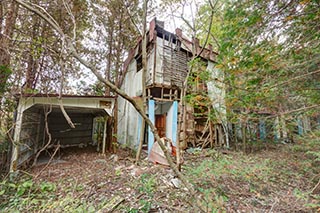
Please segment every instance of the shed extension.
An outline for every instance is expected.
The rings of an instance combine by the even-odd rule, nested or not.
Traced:
[[[77,146],[86,146],[93,143],[94,128],[95,118],[103,116],[105,121],[112,116],[113,112],[115,98],[107,96],[87,96],[63,95],[60,100],[56,94],[39,94],[35,95],[23,95],[19,97],[16,118],[14,136],[14,143],[10,170],[15,171],[18,167],[32,159],[38,151],[48,143],[49,139],[46,128],[46,120],[51,137],[50,145],[53,146],[58,144],[62,147]],[[107,122],[104,122],[102,146],[102,150],[105,151],[107,132]],[[75,128],[71,128],[61,110],[61,104],[74,124]]]

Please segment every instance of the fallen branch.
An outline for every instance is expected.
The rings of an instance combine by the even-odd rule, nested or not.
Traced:
[[[37,160],[40,154],[49,147],[50,144],[52,139],[51,134],[49,131],[48,122],[48,115],[51,113],[52,109],[52,105],[50,105],[49,112],[48,110],[45,114],[45,127],[46,133],[48,136],[48,141],[45,146],[40,149],[37,153],[34,159],[33,166],[35,166],[37,162]]]
[[[75,127],[75,126],[65,110],[65,109],[62,102],[62,93],[64,78],[64,65],[62,60],[62,56],[60,54],[60,60],[59,60],[61,71],[60,87],[59,92],[58,100],[61,111],[66,120],[70,127],[74,129]]]
[[[66,120],[70,127],[74,129],[75,127],[75,126],[72,121],[70,117],[68,115],[64,108],[61,98],[58,99],[60,100],[58,100],[61,111]]]
[[[41,174],[51,163],[58,150],[60,149],[60,143],[56,148],[54,152],[48,162],[45,167],[43,167],[39,173],[33,178],[36,179],[41,175]]]
[[[311,191],[312,195],[314,193],[316,193],[316,191],[320,190],[320,178],[318,182],[313,189]]]
[[[112,198],[103,208],[98,211],[98,213],[103,212],[113,212],[117,206],[125,200],[125,199],[119,196],[116,196]]]
[[[172,206],[166,204],[161,202],[157,202],[158,204],[158,205],[171,210],[174,212],[184,212],[186,211],[179,208]]]

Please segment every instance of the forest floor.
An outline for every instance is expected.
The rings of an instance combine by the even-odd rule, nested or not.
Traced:
[[[163,212],[315,212],[320,211],[320,186],[316,187],[320,179],[320,165],[315,156],[307,151],[311,150],[320,149],[319,143],[314,143],[310,145],[295,143],[297,144],[276,144],[265,146],[259,150],[252,153],[247,153],[231,151],[223,152],[206,149],[206,150],[189,149],[184,156],[185,160],[181,171],[199,192],[193,197],[174,175],[170,168],[159,165],[154,165],[147,161],[145,153],[139,166],[135,165],[133,161],[134,153],[127,149],[119,149],[116,154],[99,154],[93,149],[72,149],[62,150],[59,154],[59,159],[54,159],[50,165],[41,164],[28,171],[30,178],[21,179],[19,183],[6,180],[1,183],[0,194],[0,211],[9,212],[17,211],[26,212]]]

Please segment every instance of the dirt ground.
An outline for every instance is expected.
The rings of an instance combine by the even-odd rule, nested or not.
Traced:
[[[187,190],[175,176],[169,168],[159,165],[152,164],[146,160],[146,153],[143,153],[142,160],[139,166],[134,165],[134,154],[129,149],[119,149],[116,154],[107,153],[106,155],[98,154],[94,148],[70,148],[61,150],[48,167],[45,161],[30,171],[36,177],[38,182],[44,181],[53,183],[56,187],[54,191],[55,196],[52,200],[52,211],[72,212],[76,209],[81,209],[85,212],[170,212],[315,212],[320,211],[319,192],[315,187],[319,180],[319,166],[312,158],[301,151],[292,152],[292,145],[278,145],[248,155],[243,153],[230,151],[222,152],[206,150],[200,151],[190,149],[184,155],[185,160],[182,171],[199,192],[195,196],[191,196]]]

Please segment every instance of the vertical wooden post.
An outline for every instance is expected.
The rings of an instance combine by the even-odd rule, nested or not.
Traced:
[[[178,128],[178,102],[176,99],[173,103],[173,111],[172,128],[172,138],[173,144],[176,148],[176,152],[177,162],[178,169],[180,172],[181,168],[181,160],[180,151],[181,145],[180,147],[180,142],[181,141],[177,140],[179,132],[177,128]]]
[[[104,124],[103,137],[102,152],[102,154],[105,154],[106,148],[106,144],[107,130],[108,117],[104,117]]]
[[[142,124],[142,118],[139,114],[138,116],[138,126],[137,130],[138,134],[137,135],[137,143],[136,145],[138,148],[137,152],[141,152],[140,153],[136,155],[136,161],[138,161],[141,153],[143,141],[143,139],[141,144],[141,142],[142,132],[141,134]]]
[[[259,126],[260,140],[264,141],[266,138],[266,131],[265,120],[261,119],[259,121]]]
[[[182,104],[182,113],[183,111],[182,117],[183,115],[182,120],[182,121],[183,139],[182,137],[183,141],[183,145],[184,147],[187,146],[187,142],[186,137],[187,139],[186,134],[187,136],[186,132],[187,126],[186,124],[187,120],[186,122],[187,118],[187,110],[186,103]],[[184,97],[180,98],[183,99],[183,98]],[[181,101],[182,103],[182,100]]]
[[[298,119],[298,133],[300,136],[303,135],[304,131],[302,118],[300,116]]]
[[[242,121],[241,129],[242,133],[242,137],[243,151],[246,152],[246,141],[247,143],[246,138],[246,122],[244,121]]]
[[[218,147],[219,143],[218,145],[219,141],[218,142],[219,138],[218,134],[219,136],[218,128],[218,124],[216,124],[214,128],[215,134],[215,146]]]
[[[113,125],[112,132],[113,132],[111,144],[111,149],[113,153],[115,153],[117,148],[117,142],[118,126],[118,102],[116,98],[115,101],[114,107],[113,120]]]
[[[178,112],[180,109],[180,112],[178,118],[178,139],[177,139],[179,142],[180,143],[181,139],[181,133],[183,118],[182,119],[183,111],[183,94],[182,96],[183,92],[183,87],[180,93],[180,100],[178,108]],[[183,143],[180,144],[182,146],[180,147],[185,147],[185,144]]]
[[[152,99],[151,98],[148,102],[148,114],[149,118],[154,125],[155,122],[155,101]],[[151,130],[150,125],[148,128],[148,157],[150,154],[151,150],[154,143],[154,136]]]
[[[18,104],[16,122],[15,120],[15,125],[14,138],[13,138],[15,143],[13,143],[11,159],[10,166],[10,172],[14,172],[17,170],[19,154],[19,149],[20,147],[18,142],[20,141],[20,134],[22,126],[22,123],[23,113],[25,109],[25,106],[20,99]]]
[[[274,129],[275,139],[276,141],[280,139],[281,135],[281,133],[280,129],[281,131],[279,118],[278,115],[275,119],[274,125]]]
[[[41,123],[42,115],[40,114],[39,113],[38,120],[37,133],[35,143],[34,150],[34,154],[36,154],[39,148],[39,141],[40,133]]]
[[[222,146],[224,139],[222,128],[222,124],[219,124],[218,127],[219,141],[219,146]]]
[[[173,145],[178,147],[179,142],[177,140],[178,128],[177,130],[178,122],[178,101],[175,100],[173,103],[173,110],[172,127],[172,137]]]
[[[214,147],[213,143],[214,145],[214,133],[213,128],[212,121],[209,121],[209,126],[210,140],[210,148],[213,148]]]
[[[213,140],[214,142],[213,138],[214,134],[213,136],[212,121],[211,122],[210,117],[206,118],[209,119],[209,123],[207,124],[209,124],[209,128],[210,140],[210,148],[213,148]],[[211,113],[211,109],[209,106],[209,114],[208,112],[209,116]]]
[[[239,151],[239,142],[238,138],[240,137],[238,137],[239,133],[238,135],[239,130],[238,132],[239,127],[238,129],[238,125],[239,124],[235,123],[233,129],[232,127],[233,132],[235,145],[236,149],[236,151]]]

